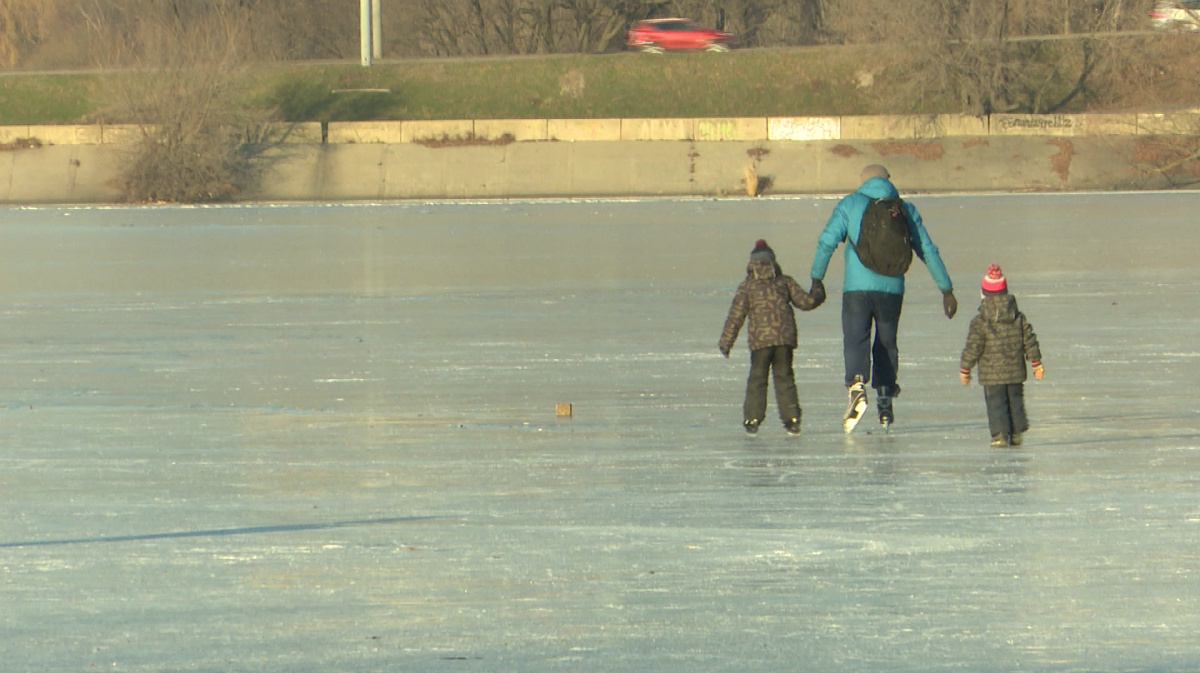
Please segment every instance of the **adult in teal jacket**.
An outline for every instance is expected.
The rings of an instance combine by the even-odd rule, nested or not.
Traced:
[[[905,288],[904,275],[890,276],[879,274],[864,266],[851,246],[846,245],[842,316],[846,385],[848,389],[849,403],[844,419],[844,428],[847,433],[853,430],[868,405],[864,386],[869,382],[876,391],[880,422],[886,429],[894,420],[892,400],[901,390],[897,384],[898,360],[897,335]],[[834,251],[847,240],[857,243],[863,214],[871,200],[899,196],[885,167],[873,163],[862,170],[860,188],[839,201],[818,239],[811,271],[813,294],[824,298],[823,280]],[[914,254],[924,262],[937,286],[943,292],[943,307],[947,318],[952,318],[957,309],[952,283],[938,250],[925,229],[920,214],[912,204],[904,201],[910,223],[910,235]],[[872,325],[875,331],[873,344],[871,340]]]

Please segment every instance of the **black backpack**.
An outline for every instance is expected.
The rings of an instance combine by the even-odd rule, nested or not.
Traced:
[[[872,199],[863,214],[858,242],[850,241],[847,235],[847,240],[865,267],[883,275],[894,276],[905,274],[911,264],[913,253],[908,213],[899,197],[891,198]]]

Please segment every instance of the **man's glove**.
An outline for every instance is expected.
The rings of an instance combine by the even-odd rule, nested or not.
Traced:
[[[725,358],[729,358],[730,354],[730,349],[725,347],[719,347],[720,352]]]
[[[971,375],[970,371],[966,370],[960,370],[960,378],[962,385],[966,386],[970,384],[971,380]]]
[[[1044,366],[1039,362],[1032,365],[1034,377],[1037,380],[1042,380],[1044,376]]]
[[[944,311],[948,319],[952,319],[957,312],[958,304],[952,290],[943,291],[943,305]]]
[[[809,292],[810,297],[815,301],[814,308],[823,304],[826,298],[826,292],[822,280],[813,277],[811,288]]]

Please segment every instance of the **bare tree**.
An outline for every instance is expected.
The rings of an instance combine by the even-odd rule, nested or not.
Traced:
[[[632,22],[649,16],[651,11],[667,0],[419,0],[419,14],[424,29],[421,41],[426,51],[438,55],[461,55],[515,53],[596,53],[610,50],[619,44],[625,30]]]
[[[103,45],[108,60],[137,67],[115,71],[109,77],[109,89],[115,97],[109,114],[114,120],[139,125],[142,137],[128,158],[124,173],[124,194],[129,201],[201,202],[231,200],[256,179],[256,158],[268,142],[269,113],[246,108],[237,89],[245,58],[239,46],[245,44],[246,17],[234,0],[129,0],[112,14],[113,5],[102,6],[95,0],[89,16],[99,45]],[[131,11],[138,11],[138,20],[108,23],[106,19]]]
[[[47,34],[48,28],[57,18],[60,8],[57,0],[0,0],[0,64],[11,67],[16,64],[43,41]]]
[[[357,12],[348,9],[346,0],[242,0],[236,4],[247,18],[247,29],[238,37],[245,42],[241,48],[250,56],[259,60],[327,59],[349,58],[358,54],[359,44]]]
[[[1038,113],[1056,111],[1076,100],[1104,90],[1099,80],[1136,54],[1120,42],[1094,40],[1091,35],[1124,27],[1131,21],[1126,0],[1097,0],[1085,4],[1072,0],[930,0],[910,3],[892,3],[879,0],[830,0],[834,9],[830,26],[848,42],[891,44],[893,62],[887,69],[900,94],[893,104],[902,109],[919,109],[929,98],[956,100],[963,112],[974,114],[1015,111]],[[1084,33],[1079,38],[1051,40],[1044,35]]]
[[[562,0],[560,7],[570,19],[571,39],[566,43],[572,51],[583,53],[608,51],[633,21],[646,18],[655,6],[664,3],[651,0]]]
[[[442,0],[421,0],[419,6],[419,17],[424,27],[422,38],[422,44],[426,52],[439,56],[476,55],[489,53],[486,26],[490,21],[483,16],[484,8],[478,0],[461,0],[450,2]]]
[[[106,41],[99,52],[95,49],[96,27],[103,24],[109,34],[133,34],[141,23],[160,20],[167,4],[173,5],[169,11],[179,19],[194,20],[216,12],[239,17],[245,27],[236,37],[238,51],[247,58],[260,61],[306,59],[341,59],[356,55],[358,50],[358,12],[348,10],[346,0],[235,0],[215,3],[207,0],[160,3],[153,0],[0,0],[0,64],[28,63],[48,67],[81,67],[111,55],[111,43]],[[130,50],[125,58],[136,56]]]
[[[815,20],[816,0],[673,0],[662,9],[668,14],[687,17],[717,28],[738,34],[744,44],[748,46],[775,46],[793,44],[811,43],[815,41],[816,30]]]

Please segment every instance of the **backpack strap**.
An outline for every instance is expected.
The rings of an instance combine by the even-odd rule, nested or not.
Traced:
[[[846,233],[842,241],[855,249],[857,255],[857,249],[854,242],[850,239],[849,230],[849,224],[847,227]],[[867,205],[864,208],[863,213],[865,214],[866,210],[875,202],[879,200],[879,199],[868,197]],[[862,215],[859,216],[860,230],[860,236],[861,234],[861,225]]]
[[[842,241],[854,250],[856,255],[858,255],[858,250],[855,242],[850,239],[849,230],[849,226],[847,226],[847,231]],[[863,208],[863,215],[859,215],[860,231],[860,237],[861,235],[861,227],[862,217],[871,206],[871,205],[883,199],[868,197],[867,205]],[[899,196],[895,197],[899,201]]]

